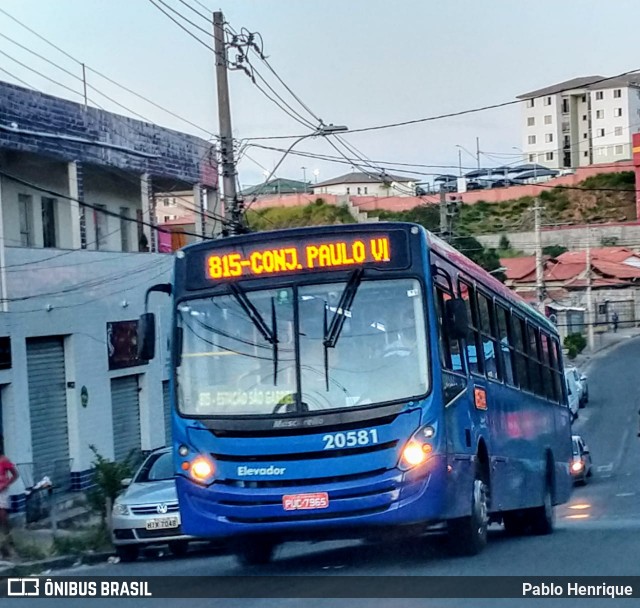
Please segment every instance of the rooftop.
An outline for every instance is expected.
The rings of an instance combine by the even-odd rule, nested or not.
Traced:
[[[413,178],[401,177],[387,173],[376,175],[370,173],[358,172],[351,172],[313,185],[313,189],[332,185],[351,184],[360,184],[365,183],[380,184],[395,182],[407,183],[415,181]]]
[[[608,78],[604,76],[597,75],[578,77],[552,85],[526,93],[517,96],[516,99],[527,99],[556,94],[565,91],[580,89],[594,90],[621,87],[635,86],[640,88],[640,75],[635,74],[625,76]]]

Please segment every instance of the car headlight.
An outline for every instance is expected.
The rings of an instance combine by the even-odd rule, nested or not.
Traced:
[[[125,504],[119,503],[115,503],[113,507],[113,514],[125,516],[130,514],[128,506]]]

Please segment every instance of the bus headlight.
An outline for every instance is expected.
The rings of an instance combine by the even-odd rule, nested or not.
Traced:
[[[200,484],[210,482],[215,472],[215,467],[213,463],[209,458],[202,456],[197,456],[191,463],[189,471],[192,479]]]
[[[433,447],[430,441],[435,435],[435,429],[430,425],[426,425],[418,430],[407,443],[403,449],[398,467],[405,471],[420,465],[426,462],[433,452]]]

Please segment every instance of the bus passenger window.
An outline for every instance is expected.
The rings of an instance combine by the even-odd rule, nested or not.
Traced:
[[[435,291],[438,320],[440,351],[442,368],[453,371],[463,373],[460,346],[458,341],[451,338],[445,320],[445,302],[453,297],[441,289],[437,287]]]
[[[515,353],[514,352],[516,377],[519,387],[525,390],[531,390],[532,388],[527,369],[527,363],[525,347],[526,327],[524,320],[514,315],[512,317],[512,325]]]
[[[499,348],[503,373],[503,378],[508,385],[516,386],[514,371],[514,349],[509,337],[509,313],[505,308],[496,303],[496,314],[499,343]]]
[[[500,378],[499,367],[497,356],[498,349],[495,326],[492,300],[482,293],[478,293],[477,297],[481,339],[482,342],[486,377],[490,379],[496,379]]]
[[[483,348],[479,330],[479,322],[476,303],[476,293],[474,287],[460,280],[459,285],[460,297],[465,301],[469,323],[469,335],[466,341],[466,347],[468,370],[473,373],[482,374],[484,369],[483,364]]]

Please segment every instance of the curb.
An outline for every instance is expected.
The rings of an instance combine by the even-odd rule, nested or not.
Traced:
[[[107,552],[103,552],[85,553],[77,555],[67,555],[29,562],[25,562],[12,565],[5,568],[0,568],[0,580],[10,577],[28,576],[41,573],[46,570],[65,568],[69,568],[73,566],[82,564],[91,565],[107,561],[107,559],[115,554],[112,550]]]

